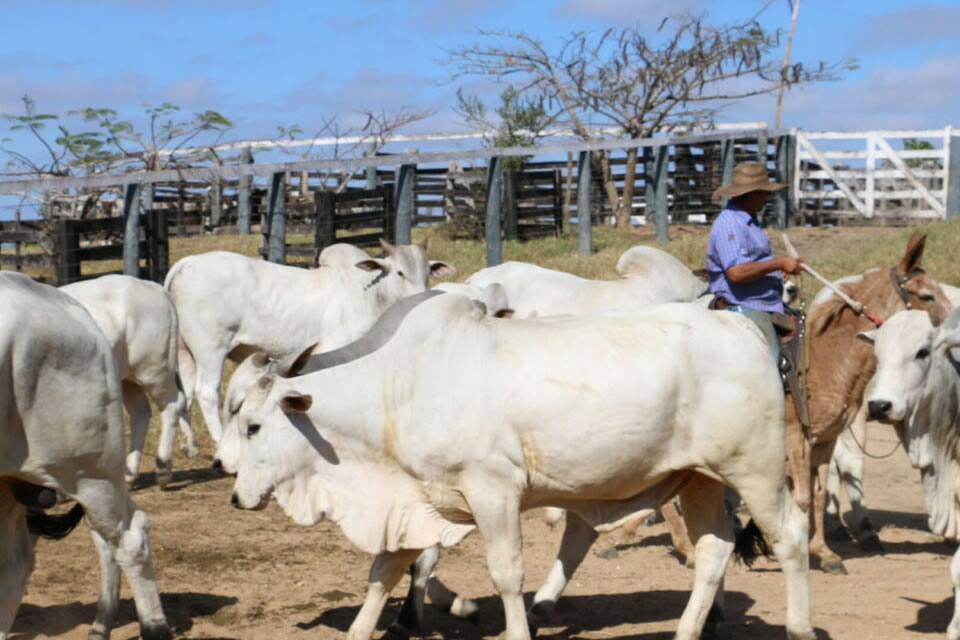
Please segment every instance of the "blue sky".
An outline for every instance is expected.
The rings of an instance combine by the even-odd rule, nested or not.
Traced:
[[[687,9],[706,13],[714,23],[739,21],[767,4],[758,0],[523,0],[423,0],[417,1],[355,0],[348,2],[239,0],[0,0],[0,113],[21,113],[20,96],[28,93],[41,111],[60,114],[83,107],[110,107],[131,118],[142,112],[143,103],[173,102],[189,113],[213,108],[236,123],[227,140],[276,136],[277,126],[298,124],[308,133],[333,116],[345,130],[363,110],[393,112],[400,108],[434,113],[407,132],[463,130],[466,126],[452,111],[457,83],[445,82],[453,68],[443,62],[445,49],[481,41],[476,29],[523,30],[551,45],[577,29],[599,32],[608,27],[637,24],[652,31],[664,16]],[[960,2],[931,2],[900,0],[802,0],[792,59],[810,62],[856,57],[862,66],[839,81],[792,90],[785,99],[784,125],[807,129],[934,128],[960,124]],[[773,121],[774,98],[766,97],[726,108],[722,121]],[[766,27],[788,27],[790,14],[787,0],[774,0],[759,18]],[[469,91],[498,94],[500,88],[485,78],[463,81]]]

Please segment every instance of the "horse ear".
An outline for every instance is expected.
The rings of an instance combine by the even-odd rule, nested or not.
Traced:
[[[917,269],[921,268],[922,259],[925,246],[926,236],[918,231],[914,231],[907,243],[906,251],[897,268],[901,275],[906,276]]]

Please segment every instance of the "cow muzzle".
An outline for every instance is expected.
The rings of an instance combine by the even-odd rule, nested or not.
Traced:
[[[887,400],[870,400],[868,403],[868,414],[870,419],[880,421],[889,420],[891,411],[893,406],[891,401]]]
[[[265,508],[269,502],[272,495],[272,491],[262,494],[259,499],[255,504],[251,505],[245,501],[241,500],[239,493],[235,490],[231,495],[231,505],[235,508],[245,510],[259,511]]]

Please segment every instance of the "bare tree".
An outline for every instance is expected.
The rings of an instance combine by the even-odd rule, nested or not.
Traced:
[[[412,112],[401,106],[396,112],[377,111],[369,110],[360,112],[365,120],[359,127],[343,129],[339,126],[336,116],[325,120],[312,136],[304,149],[296,152],[283,148],[284,152],[305,160],[323,157],[332,158],[339,158],[376,155],[401,128],[431,116],[432,112]],[[329,189],[335,192],[342,192],[353,178],[353,172],[345,170],[339,170],[326,173],[322,182],[333,181],[333,185]],[[303,134],[303,129],[297,124],[286,127],[278,127],[279,137],[288,140],[295,140]],[[318,146],[315,141],[323,137],[333,137],[334,143],[323,152],[317,150]]]
[[[782,86],[833,78],[843,63],[821,64],[809,69],[800,62],[784,68],[769,56],[779,44],[781,31],[767,31],[758,24],[755,17],[739,24],[722,26],[708,25],[702,16],[687,15],[664,20],[653,41],[637,27],[610,29],[597,36],[582,32],[573,33],[553,52],[539,40],[523,32],[503,31],[480,31],[480,35],[497,42],[486,47],[478,44],[449,51],[449,62],[455,67],[454,79],[468,75],[510,77],[519,81],[520,91],[544,96],[547,105],[563,118],[582,140],[598,138],[592,128],[600,126],[619,128],[621,136],[634,139],[649,137],[653,134],[709,126],[720,109],[738,99],[775,92]],[[618,190],[607,152],[594,155],[601,169],[607,195],[620,227],[629,226],[637,164],[636,148],[628,150],[622,190]]]

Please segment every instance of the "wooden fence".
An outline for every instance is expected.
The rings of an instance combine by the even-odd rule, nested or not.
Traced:
[[[684,137],[543,144],[539,147],[416,153],[341,159],[254,163],[249,153],[233,164],[80,178],[51,178],[0,181],[0,193],[115,191],[127,213],[132,207],[131,186],[144,184],[139,196],[145,210],[166,210],[169,233],[228,232],[263,234],[262,256],[282,262],[288,257],[309,258],[330,241],[357,234],[356,225],[371,224],[364,243],[382,235],[409,243],[412,226],[464,220],[488,243],[488,261],[498,261],[501,240],[557,232],[575,216],[582,253],[591,252],[590,227],[610,220],[611,211],[593,156],[606,152],[617,190],[624,190],[626,149],[638,149],[638,164],[630,208],[636,224],[654,224],[658,241],[668,240],[669,223],[709,223],[719,208],[712,195],[717,186],[729,180],[735,163],[755,159],[767,165],[771,178],[794,185],[792,196],[780,191],[767,212],[767,222],[781,228],[798,223],[826,223],[951,217],[960,213],[960,146],[949,128],[937,131],[807,133],[797,130],[765,130],[711,133]],[[932,149],[894,151],[890,138],[939,139]],[[514,174],[502,171],[502,157],[529,156],[524,171]],[[313,233],[313,246],[287,246],[288,231]],[[129,240],[124,255],[126,271],[135,271],[130,258],[139,248]],[[865,148],[826,149],[830,139],[853,145],[866,140]],[[361,203],[367,196],[381,199],[378,206]],[[390,187],[391,197],[372,193]]]

